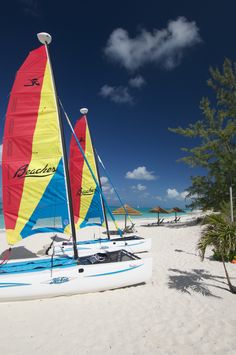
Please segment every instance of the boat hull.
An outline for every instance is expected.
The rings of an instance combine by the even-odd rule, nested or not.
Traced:
[[[115,289],[147,282],[151,278],[152,272],[152,258],[138,259],[119,262],[106,263],[87,265],[76,265],[76,263],[68,267],[60,267],[55,269],[37,270],[34,272],[28,272],[0,275],[0,301],[12,301],[47,298],[53,297],[102,291]]]
[[[113,251],[123,249],[131,253],[137,253],[146,252],[151,250],[151,238],[146,238],[136,237],[129,236],[131,237],[118,238],[110,239],[99,239],[84,241],[77,242],[77,249],[80,256],[89,255],[96,253],[102,250]],[[48,255],[52,255],[53,252],[55,255],[66,255],[73,256],[73,246],[71,242],[58,242],[48,251]]]

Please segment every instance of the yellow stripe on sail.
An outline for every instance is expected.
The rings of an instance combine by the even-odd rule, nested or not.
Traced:
[[[60,139],[60,134],[58,122],[58,115],[53,85],[50,70],[49,63],[47,62],[45,73],[43,81],[39,108],[38,113],[38,117],[34,133],[32,147],[32,157],[27,170],[42,169],[47,165],[50,168],[56,169],[62,156],[62,151]],[[7,236],[9,244],[14,244],[22,239],[20,235],[22,230],[37,206],[54,174],[38,178],[30,177],[25,178],[23,192],[16,225],[14,230],[7,230]]]
[[[79,228],[80,225],[84,220],[91,204],[93,199],[96,188],[96,184],[92,176],[86,163],[87,162],[84,162],[82,176],[82,189],[85,193],[82,193],[81,196],[80,205],[79,218],[76,224],[76,228]],[[91,139],[89,131],[88,126],[86,126],[86,139],[85,154],[89,164],[96,178],[97,179],[98,179],[95,160],[92,145]],[[92,194],[85,194],[89,190],[94,191]]]

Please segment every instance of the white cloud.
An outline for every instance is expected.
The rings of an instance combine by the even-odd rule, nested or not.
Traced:
[[[129,85],[132,87],[136,88],[140,88],[146,84],[146,83],[145,79],[140,75],[138,75],[135,77],[130,79],[129,81]]]
[[[156,199],[160,201],[163,199],[159,196],[155,196],[155,200]]]
[[[179,195],[181,200],[183,200],[187,197],[188,193],[187,191],[184,191],[179,194],[181,195]]]
[[[3,146],[1,143],[0,148],[0,166],[2,163],[2,150]]]
[[[185,49],[193,46],[202,41],[199,33],[199,29],[194,21],[190,22],[184,17],[180,17],[175,20],[169,21],[166,28],[160,30],[154,29],[153,32],[149,32],[145,29],[142,29],[140,33],[135,37],[131,38],[126,30],[119,28],[115,29],[111,34],[108,40],[104,51],[107,57],[129,70],[135,70],[148,63],[154,63],[167,69],[171,69],[179,64],[183,56]]]
[[[172,199],[181,200],[185,200],[185,199],[188,194],[188,192],[187,191],[179,192],[175,189],[168,188],[167,191],[167,198]]]
[[[100,180],[102,185],[106,185],[104,184],[108,183],[108,178],[106,177],[101,177]]]
[[[175,189],[167,189],[167,197],[169,198],[176,199],[174,198],[178,197],[179,194],[177,190]]]
[[[127,87],[119,86],[118,87],[112,86],[105,84],[105,85],[101,87],[99,94],[104,98],[108,98],[112,101],[116,103],[132,103],[133,101],[133,99],[129,92],[128,88]]]
[[[133,185],[132,188],[133,190],[142,191],[146,190],[147,187],[146,186],[141,184],[136,184],[138,185]]]
[[[107,177],[101,177],[100,179],[102,187],[102,191],[107,195],[110,195],[114,193],[114,189],[111,186],[109,182]]]
[[[152,171],[148,171],[145,166],[143,166],[135,169],[131,172],[127,172],[125,177],[128,179],[141,180],[155,180],[156,178],[156,176],[154,176]]]

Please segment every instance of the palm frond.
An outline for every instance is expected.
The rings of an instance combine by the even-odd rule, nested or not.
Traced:
[[[236,251],[236,223],[232,223],[227,220],[224,215],[218,214],[214,214],[207,216],[205,221],[206,225],[202,232],[200,240],[198,241],[197,248],[199,250],[202,261],[205,255],[206,250],[208,246],[213,246],[216,251],[223,255],[227,257],[233,252]]]

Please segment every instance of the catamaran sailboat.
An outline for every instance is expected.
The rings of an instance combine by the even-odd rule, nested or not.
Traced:
[[[99,171],[92,141],[86,115],[88,110],[84,108],[82,110],[83,115],[76,123],[71,140],[70,147],[70,153],[69,166],[74,218],[76,230],[93,225],[101,226],[105,223],[107,238],[92,239],[84,241],[77,241],[77,248],[79,252],[87,254],[93,253],[102,250],[115,250],[124,249],[133,253],[145,252],[151,250],[151,238],[143,238],[135,234],[129,235],[123,235],[123,233],[119,228],[110,209],[102,190]],[[57,255],[69,254],[70,256],[73,252],[73,242],[65,241],[52,244],[52,249],[47,249],[47,253],[50,255],[53,253]],[[107,214],[106,209],[116,228],[117,232],[120,236],[111,238],[107,218]],[[64,112],[71,127],[70,121],[65,111]]]
[[[49,297],[107,290],[145,282],[151,278],[152,262],[151,258],[142,259],[124,250],[105,252],[83,257],[78,256],[72,199],[66,151],[62,124],[52,69],[49,55],[48,46],[51,41],[51,36],[46,33],[38,33],[38,39],[43,45],[30,53],[17,73],[11,93],[6,116],[3,143],[2,170],[3,190],[3,211],[7,237],[9,245],[13,245],[25,238],[31,236],[32,243],[35,235],[41,233],[42,239],[44,233],[59,232],[72,235],[73,257],[49,257],[15,261],[5,260],[0,266],[0,300],[6,301]],[[56,221],[54,225],[49,224],[52,219]]]

